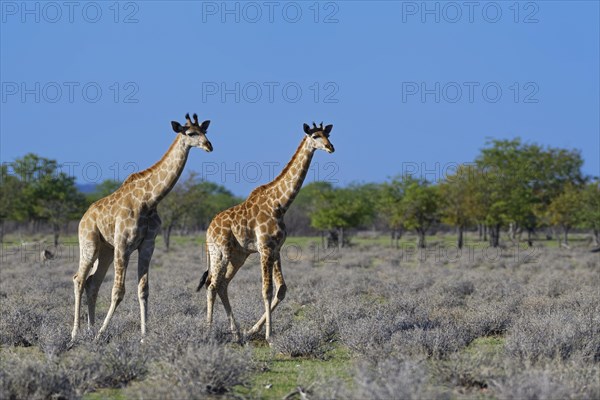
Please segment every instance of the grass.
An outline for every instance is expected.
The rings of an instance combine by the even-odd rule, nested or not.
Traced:
[[[83,400],[127,400],[128,398],[124,390],[117,388],[106,388],[100,389],[94,392],[88,393],[83,396]]]
[[[500,355],[503,350],[505,342],[505,338],[501,336],[490,336],[486,337],[481,337],[477,338],[467,347],[463,350],[468,354],[472,355],[475,354],[496,355]]]
[[[249,377],[247,385],[239,385],[233,388],[233,394],[244,398],[281,399],[293,391],[299,386],[306,390],[316,381],[324,381],[334,378],[338,378],[348,383],[352,382],[352,356],[348,349],[341,345],[337,345],[327,352],[325,359],[321,360],[306,358],[293,358],[280,355],[273,355],[273,351],[263,343],[253,342],[252,357],[257,366],[257,370]],[[84,395],[83,400],[123,400],[128,399],[126,391],[121,388],[104,388]],[[141,382],[132,382],[132,386],[144,384]]]
[[[316,382],[322,382],[334,378],[338,378],[346,382],[351,382],[352,358],[348,349],[338,344],[327,352],[324,359],[300,358],[286,357],[280,354],[273,356],[272,351],[269,347],[262,346],[253,348],[253,357],[260,369],[250,377],[248,387],[240,386],[235,389],[234,393],[244,397],[267,399],[281,399],[295,390],[299,386],[307,391]]]
[[[173,248],[167,254],[159,241],[151,266],[149,337],[142,347],[139,342],[139,312],[135,263],[129,265],[125,297],[108,329],[107,340],[94,343],[86,333],[72,349],[66,350],[72,319],[72,276],[79,258],[59,258],[44,265],[9,253],[2,258],[0,289],[0,398],[66,398],[105,399],[228,397],[280,399],[301,387],[309,398],[432,398],[475,399],[552,398],[552,392],[564,398],[600,398],[599,269],[597,254],[590,253],[576,239],[571,250],[548,247],[530,262],[505,254],[493,260],[478,252],[472,257],[436,260],[433,249],[454,242],[454,235],[439,234],[429,238],[429,257],[408,259],[406,249],[390,249],[388,237],[353,237],[353,246],[333,254],[334,259],[325,259],[310,245],[320,243],[320,237],[290,237],[286,243],[302,250],[301,258],[283,258],[283,272],[289,289],[286,298],[273,315],[273,349],[258,340],[243,346],[231,342],[226,317],[220,302],[216,302],[214,331],[209,334],[202,322],[205,318],[206,292],[194,292],[199,278],[206,267],[199,249],[203,236],[173,237]],[[263,310],[259,260],[251,257],[229,286],[231,305],[242,330],[252,326]],[[111,268],[99,293],[97,317],[100,324],[109,306],[113,272]],[[403,243],[414,245],[414,236],[405,234]],[[475,235],[468,235],[466,243],[474,243]],[[87,315],[84,295],[83,318]],[[40,385],[29,385],[36,378]]]

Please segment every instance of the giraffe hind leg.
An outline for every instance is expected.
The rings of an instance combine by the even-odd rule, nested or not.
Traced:
[[[210,271],[211,277],[210,283],[207,288],[207,312],[206,321],[209,328],[211,327],[213,318],[214,302],[217,294],[221,289],[222,285],[225,284],[225,275],[227,266],[229,262],[228,255],[224,254],[222,250],[218,249],[214,249],[210,257],[211,261]]]
[[[248,256],[248,254],[240,248],[235,248],[231,250],[230,263],[231,269],[228,269],[225,275],[224,283],[221,286],[221,288],[218,293],[229,320],[231,332],[235,341],[240,341],[241,338],[239,326],[234,317],[228,296],[228,286],[238,270],[244,263]]]
[[[73,342],[78,334],[79,328],[80,318],[81,300],[87,276],[92,268],[95,261],[98,257],[98,244],[94,237],[87,239],[80,239],[80,257],[79,268],[77,272],[73,277],[75,302],[74,313],[74,321],[71,336]]]
[[[98,293],[101,285],[105,277],[109,267],[113,260],[114,253],[112,249],[107,246],[100,247],[96,268],[93,274],[89,275],[85,283],[85,289],[88,306],[88,330],[91,330],[95,322],[95,312]]]
[[[240,341],[241,337],[240,338],[240,333],[239,326],[235,320],[230,303],[228,297],[227,289],[228,285],[228,282],[224,282],[226,283],[222,284],[218,292],[220,298],[230,323],[230,328],[234,341]]]

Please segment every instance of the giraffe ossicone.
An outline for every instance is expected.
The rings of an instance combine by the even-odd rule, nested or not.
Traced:
[[[265,324],[265,337],[269,342],[271,333],[271,313],[284,298],[287,289],[282,273],[280,251],[287,234],[284,222],[284,216],[300,189],[306,176],[315,151],[321,149],[333,154],[334,147],[329,140],[329,135],[334,125],[318,126],[313,122],[313,129],[305,123],[303,127],[305,135],[292,158],[280,174],[271,182],[255,189],[245,201],[216,215],[209,226],[206,238],[208,269],[203,275],[197,290],[207,286],[207,324],[211,325],[215,298],[218,293],[229,320],[231,331],[236,339],[240,340],[240,332],[232,312],[227,293],[228,285],[250,254],[258,252],[260,256],[262,279],[262,290],[265,312],[255,325],[245,334],[250,335],[257,333]],[[276,290],[274,300],[272,280],[275,281]]]
[[[80,256],[79,269],[73,278],[75,297],[74,323],[71,336],[74,342],[79,330],[81,297],[85,289],[88,306],[88,330],[95,324],[95,307],[99,289],[110,265],[114,261],[115,274],[110,307],[96,338],[100,336],[107,328],[111,319],[125,292],[125,276],[130,256],[136,249],[138,253],[138,296],[140,307],[141,333],[143,338],[146,332],[149,288],[148,277],[150,261],[155,247],[155,239],[159,231],[161,222],[156,209],[159,203],[170,191],[178,180],[184,168],[191,148],[196,147],[211,153],[213,148],[206,135],[210,120],[199,124],[197,115],[193,114],[194,122],[186,113],[186,121],[184,125],[172,120],[171,125],[177,136],[168,150],[159,161],[146,170],[130,175],[116,191],[92,204],[83,216],[79,224],[79,238]],[[95,264],[94,272],[90,273]]]

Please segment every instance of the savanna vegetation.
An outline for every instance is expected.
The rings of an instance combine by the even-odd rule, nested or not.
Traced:
[[[30,154],[2,166],[0,186],[0,221],[2,244],[0,259],[0,397],[6,399],[99,398],[131,399],[233,397],[243,398],[454,399],[600,399],[600,259],[597,251],[600,228],[600,193],[598,178],[583,175],[580,152],[524,143],[519,140],[490,141],[473,162],[457,165],[438,179],[427,180],[417,174],[400,174],[381,183],[359,183],[340,188],[324,181],[305,185],[286,216],[289,236],[281,257],[289,293],[274,314],[272,348],[259,337],[244,338],[241,344],[232,340],[222,306],[216,306],[213,331],[205,328],[205,293],[194,290],[205,267],[203,231],[215,214],[240,200],[225,188],[189,172],[159,206],[164,228],[151,264],[148,338],[140,344],[135,257],[131,258],[124,299],[105,337],[94,342],[94,332],[83,333],[73,346],[69,346],[73,310],[72,277],[78,266],[76,223],[90,203],[114,191],[120,182],[106,180],[91,193],[80,193],[73,178],[62,172],[57,161]],[[238,323],[247,330],[263,311],[259,259],[251,257],[230,285],[230,298]],[[113,273],[110,269],[99,294],[97,312],[100,319],[108,310]],[[40,260],[39,249],[53,245],[54,260]]]
[[[205,328],[205,292],[194,292],[204,266],[200,239],[175,236],[168,253],[159,245],[152,262],[149,337],[140,344],[135,272],[128,275],[126,296],[105,338],[95,342],[92,333],[84,333],[69,350],[73,303],[71,277],[78,263],[77,257],[59,257],[43,265],[16,252],[4,256],[0,286],[0,396],[5,399],[96,398],[134,399],[230,397],[253,398],[298,398],[451,399],[588,399],[600,397],[600,282],[598,255],[577,244],[571,249],[553,247],[505,248],[495,253],[489,245],[477,247],[477,234],[466,233],[464,250],[458,254],[453,246],[441,251],[448,235],[440,233],[429,237],[427,251],[415,246],[416,235],[406,234],[397,249],[367,238],[350,248],[321,250],[319,238],[292,240],[282,254],[289,294],[274,314],[273,346],[269,348],[260,338],[248,338],[241,344],[232,341],[224,311],[218,305],[211,334]],[[259,259],[250,259],[229,287],[232,306],[242,327],[248,329],[263,312]],[[101,289],[97,312],[101,316],[109,309],[112,271]]]

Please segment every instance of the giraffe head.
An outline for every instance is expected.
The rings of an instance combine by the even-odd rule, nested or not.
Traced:
[[[212,152],[213,148],[211,142],[206,138],[207,129],[211,121],[207,120],[199,124],[197,114],[193,114],[194,121],[192,122],[188,113],[185,117],[186,121],[185,125],[182,125],[176,121],[171,121],[172,127],[175,132],[183,135],[184,139],[183,139],[188,146],[201,148],[208,152]]]
[[[319,127],[313,121],[313,128],[310,128],[308,124],[305,123],[303,127],[305,132],[312,147],[316,149],[321,149],[326,151],[329,153],[333,153],[335,150],[333,145],[329,140],[329,136],[332,129],[334,125],[328,125],[324,127],[322,121]]]

